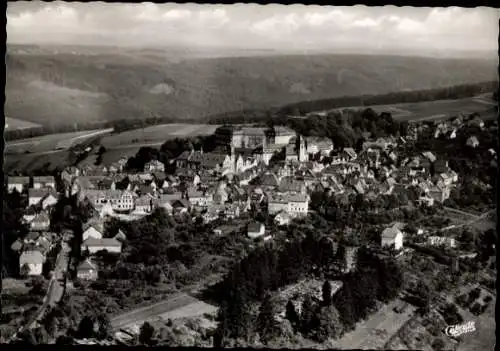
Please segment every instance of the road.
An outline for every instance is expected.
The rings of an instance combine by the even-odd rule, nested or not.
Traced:
[[[61,250],[56,260],[56,263],[51,280],[50,280],[46,295],[43,300],[43,304],[39,308],[32,318],[11,337],[7,343],[17,338],[17,335],[28,329],[34,328],[44,315],[48,306],[53,306],[59,302],[64,294],[65,284],[64,276],[68,266],[68,263],[70,248],[65,242],[61,240]]]
[[[141,324],[144,322],[162,314],[184,307],[197,301],[197,299],[185,293],[180,293],[167,300],[148,306],[136,309],[117,316],[111,320],[112,325],[115,330],[133,325],[134,324]]]

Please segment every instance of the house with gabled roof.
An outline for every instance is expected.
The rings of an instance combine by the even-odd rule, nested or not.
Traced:
[[[33,177],[33,189],[50,188],[54,189],[56,188],[55,179],[53,176],[37,176]]]
[[[144,167],[144,172],[164,172],[165,170],[165,164],[157,160],[152,160],[148,162],[147,162]]]
[[[147,214],[152,212],[154,208],[153,201],[153,197],[149,195],[142,195],[135,199],[135,204],[134,213],[139,214]]]
[[[41,201],[42,209],[44,209],[44,210],[52,207],[56,205],[58,201],[58,194],[57,194],[54,192],[49,192]]]
[[[104,238],[98,239],[90,237],[82,243],[81,247],[81,251],[83,252],[87,251],[91,254],[95,254],[97,252],[102,250],[106,251],[110,253],[121,253],[122,245],[119,241],[114,238]]]
[[[43,265],[45,261],[45,257],[40,251],[34,250],[26,250],[21,253],[19,260],[20,270],[22,274],[25,273],[30,276],[41,275],[43,271]]]
[[[275,223],[280,226],[289,225],[292,220],[291,216],[285,211],[282,211],[277,214],[274,219]]]
[[[479,146],[479,142],[476,136],[472,136],[468,138],[466,142],[466,145],[472,148],[477,148]]]
[[[48,194],[52,193],[50,189],[48,188],[42,188],[34,189],[36,188],[32,188],[28,190],[28,206],[35,206],[41,203],[42,199],[46,197]]]
[[[101,239],[103,237],[103,233],[98,226],[94,225],[87,225],[82,234],[82,240],[84,241],[88,239],[89,238]]]
[[[391,247],[395,249],[395,250],[399,250],[403,248],[403,242],[404,234],[402,230],[403,226],[401,223],[395,223],[394,225],[385,229],[384,230],[381,235],[381,247]]]
[[[263,236],[265,233],[265,226],[263,223],[257,222],[252,222],[248,224],[247,229],[247,234],[249,238],[254,239]]]
[[[50,225],[50,218],[47,213],[43,212],[37,213],[30,223],[30,230],[35,231],[46,231],[49,229]]]
[[[83,280],[97,280],[98,276],[98,268],[97,264],[96,264],[89,259],[87,259],[78,265],[77,270],[77,278]]]
[[[348,162],[356,160],[358,155],[357,154],[353,148],[349,147],[343,149],[343,152],[347,157]]]
[[[18,193],[23,193],[28,187],[29,189],[30,178],[28,177],[13,177],[11,176],[7,178],[7,189],[9,193],[13,192],[14,188]]]

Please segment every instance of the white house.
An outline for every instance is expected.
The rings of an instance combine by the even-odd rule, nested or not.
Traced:
[[[85,230],[84,231],[82,235],[82,240],[84,241],[90,238],[98,239],[102,239],[103,235],[101,231],[95,228],[96,227],[91,225]]]
[[[291,221],[291,219],[290,215],[286,212],[279,212],[274,219],[275,222],[280,226],[288,225]]]
[[[89,254],[94,254],[99,251],[104,250],[110,253],[121,253],[122,245],[119,241],[114,238],[104,238],[98,239],[90,237],[82,243],[81,247],[81,251],[83,252],[88,250]]]
[[[42,200],[42,208],[45,209],[49,207],[51,207],[57,204],[58,200],[58,198],[55,194],[51,193],[48,193]]]
[[[450,248],[452,248],[456,247],[456,243],[454,238],[446,237],[434,236],[430,236],[428,239],[428,244],[432,246],[446,246]]]
[[[384,247],[392,247],[396,250],[399,250],[403,248],[403,233],[400,229],[401,225],[395,224],[391,227],[387,228],[382,232],[381,239],[381,246]]]
[[[35,231],[45,231],[49,229],[50,225],[50,219],[48,215],[46,213],[42,212],[35,215],[35,217],[31,220],[30,225],[30,230]]]
[[[248,236],[253,239],[256,238],[263,236],[265,233],[265,225],[262,223],[257,222],[253,222],[253,223],[248,224],[247,233]]]
[[[45,258],[41,252],[36,250],[25,251],[20,255],[19,262],[21,273],[25,269],[22,267],[28,267],[27,272],[26,270],[27,275],[41,275],[42,273],[43,264],[45,260]]]
[[[28,206],[34,206],[39,204],[45,196],[49,193],[49,189],[37,189],[33,188],[28,190]]]
[[[466,145],[470,147],[475,148],[479,146],[479,142],[476,136],[472,136],[468,138],[466,142]]]
[[[18,193],[22,193],[25,189],[29,187],[29,181],[30,181],[29,177],[8,177],[7,184],[7,188],[9,193],[13,192],[14,188]]]
[[[35,176],[37,177],[33,177],[33,188],[38,189],[46,188],[50,188],[55,189],[55,180],[53,176]]]
[[[144,165],[144,172],[164,172],[165,170],[165,165],[161,162],[157,160],[152,160]]]

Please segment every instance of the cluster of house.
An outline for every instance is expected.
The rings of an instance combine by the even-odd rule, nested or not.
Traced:
[[[480,130],[482,130],[485,126],[484,122],[477,113],[470,116],[465,116],[460,114],[447,120],[436,120],[433,124],[419,123],[412,123],[409,128],[410,134],[415,136],[415,140],[417,135],[425,131],[433,133],[434,138],[445,138],[451,140],[457,138],[459,132],[465,128],[470,127],[474,127]],[[479,142],[477,136],[473,135],[467,138],[466,145],[472,148],[475,148],[479,146]]]
[[[54,176],[36,176],[34,177],[7,177],[7,191],[10,193],[17,192],[28,197],[28,206],[23,215],[23,221],[28,227],[30,231],[24,238],[19,238],[12,244],[11,249],[18,253],[20,257],[19,262],[21,272],[26,275],[38,275],[42,274],[42,269],[46,259],[46,254],[50,251],[60,237],[54,233],[50,232],[51,221],[50,216],[51,211],[58,201],[59,196],[56,190],[56,184]]]
[[[410,157],[398,150],[398,145],[406,143],[405,138],[381,138],[364,142],[362,151],[356,152],[352,147],[335,151],[331,140],[323,138],[304,138],[283,127],[263,128],[238,128],[226,127],[217,129],[216,136],[220,145],[211,153],[201,150],[188,150],[182,153],[173,161],[176,165],[176,175],[166,175],[164,164],[156,159],[148,162],[140,174],[127,174],[117,169],[105,169],[101,166],[87,166],[83,170],[72,167],[63,171],[62,176],[68,194],[78,194],[81,201],[87,200],[101,216],[123,213],[142,215],[150,214],[156,208],[164,208],[171,214],[196,213],[207,223],[219,218],[235,218],[255,206],[259,208],[266,203],[268,214],[275,216],[278,224],[285,225],[294,218],[308,215],[311,192],[320,190],[339,196],[348,196],[353,193],[362,194],[368,198],[375,198],[381,194],[404,192],[413,187],[421,192],[419,202],[431,205],[436,201],[442,202],[448,198],[451,189],[459,177],[448,166],[446,161],[437,159],[430,151]],[[271,158],[282,151],[284,156],[278,161],[270,163]]]
[[[95,216],[87,221],[83,226],[81,251],[87,258],[77,266],[77,278],[84,280],[96,280],[98,277],[99,268],[96,262],[94,262],[93,258],[98,252],[103,251],[114,254],[120,254],[122,250],[123,241],[126,240],[126,236],[120,229],[113,237],[104,237],[104,219],[98,216]]]

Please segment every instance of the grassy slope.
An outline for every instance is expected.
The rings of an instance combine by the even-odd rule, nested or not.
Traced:
[[[307,100],[349,95],[377,94],[408,89],[421,89],[492,80],[496,77],[496,65],[492,62],[473,60],[450,60],[419,58],[345,55],[279,56],[235,58],[195,59],[172,61],[168,54],[131,52],[123,53],[106,52],[93,55],[82,55],[33,53],[29,55],[14,53],[7,56],[6,113],[12,117],[43,124],[73,121],[106,120],[147,117],[153,115],[198,119],[204,115],[248,108],[260,108]]]

